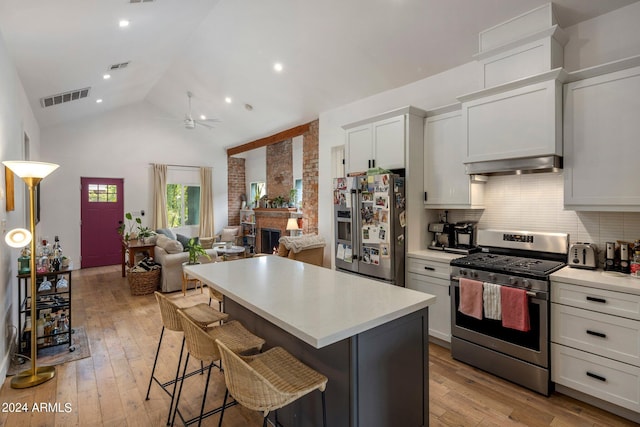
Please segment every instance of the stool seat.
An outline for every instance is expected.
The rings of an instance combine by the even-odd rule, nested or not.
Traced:
[[[220,312],[212,308],[208,305],[204,303],[200,303],[193,306],[179,309],[195,323],[202,328],[206,328],[207,326],[217,322],[223,321],[228,318],[228,314]]]
[[[281,347],[274,347],[263,353],[247,356],[238,355],[224,341],[216,340],[219,349],[224,367],[224,375],[227,388],[222,408],[226,407],[226,401],[229,394],[239,403],[249,409],[263,412],[265,426],[267,414],[275,410],[277,426],[277,410],[315,390],[320,390],[322,397],[322,403],[323,425],[326,425],[326,407],[324,394],[328,378],[303,363]],[[219,421],[220,427],[224,414],[224,408]]]

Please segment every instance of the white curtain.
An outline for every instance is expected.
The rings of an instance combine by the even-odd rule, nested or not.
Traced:
[[[200,215],[200,225],[199,236],[204,237],[214,237],[214,217],[213,202],[212,167],[201,167],[200,170],[201,192]]]
[[[153,229],[167,228],[168,224],[167,213],[166,190],[167,172],[167,165],[159,164],[153,164],[154,181],[153,194],[153,206],[154,210],[153,217]]]

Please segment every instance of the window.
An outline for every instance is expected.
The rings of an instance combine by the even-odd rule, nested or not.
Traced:
[[[296,199],[295,203],[297,208],[302,206],[302,194],[303,188],[302,183],[302,179],[295,179]]]
[[[98,202],[114,203],[118,201],[117,187],[116,185],[102,184],[88,184],[88,202]]]
[[[257,207],[257,203],[259,199],[266,194],[266,182],[250,182],[250,196],[249,203],[253,202],[255,207]]]
[[[167,211],[168,227],[173,228],[190,225],[198,225],[200,212],[200,186],[180,184],[167,184]]]

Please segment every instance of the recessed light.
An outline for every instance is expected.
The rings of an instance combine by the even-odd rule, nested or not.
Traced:
[[[98,99],[97,98],[96,103],[101,103],[104,101],[102,99]]]
[[[119,25],[121,28],[128,27],[130,23],[130,21],[124,19],[119,21]]]
[[[231,103],[232,101],[233,100],[229,97],[225,97],[225,102],[227,103]]]
[[[283,65],[280,63],[275,63],[273,67],[276,72],[281,72],[283,69]]]
[[[111,78],[111,75],[109,74],[104,74],[103,77],[103,79],[107,80]]]
[[[200,115],[200,120],[205,120],[208,118],[204,115]]]

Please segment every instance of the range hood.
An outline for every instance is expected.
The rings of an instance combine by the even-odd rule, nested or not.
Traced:
[[[474,162],[465,164],[466,173],[470,175],[510,175],[532,173],[557,172],[562,169],[562,157],[555,155],[547,156],[509,159]]]

